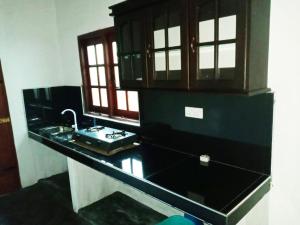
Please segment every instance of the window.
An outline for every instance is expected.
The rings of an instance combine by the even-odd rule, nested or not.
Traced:
[[[132,91],[122,90],[120,86],[120,81],[117,52],[117,47],[114,28],[112,27],[79,36],[78,38],[80,58],[82,72],[84,96],[86,110],[90,113],[101,115],[105,114],[111,117],[123,117],[137,120],[139,117],[139,109],[138,92]]]

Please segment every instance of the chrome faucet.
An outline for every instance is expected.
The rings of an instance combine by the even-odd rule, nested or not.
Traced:
[[[64,113],[68,111],[73,113],[74,119],[74,125],[72,125],[72,129],[73,128],[76,130],[74,131],[78,131],[78,127],[76,113],[74,110],[70,109],[66,109],[62,111],[61,114],[62,115],[66,114]]]

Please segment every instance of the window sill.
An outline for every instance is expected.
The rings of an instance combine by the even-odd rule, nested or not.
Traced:
[[[83,115],[85,116],[94,118],[104,120],[110,121],[122,124],[129,125],[137,127],[140,127],[140,121],[135,120],[126,118],[118,117],[113,117],[113,118],[106,115],[102,115],[90,113],[84,113]]]

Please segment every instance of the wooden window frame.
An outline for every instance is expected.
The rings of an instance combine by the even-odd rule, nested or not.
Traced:
[[[139,112],[129,111],[128,100],[128,91],[124,90],[126,94],[126,100],[127,110],[122,110],[118,109],[117,94],[117,90],[123,90],[115,87],[115,74],[114,67],[119,65],[114,63],[112,42],[116,42],[116,33],[114,27],[110,27],[103,29],[99,30],[89,33],[78,36],[79,53],[81,69],[83,85],[83,89],[85,109],[87,113],[95,114],[100,116],[105,115],[114,118],[120,117],[125,118],[137,120],[139,119]],[[96,106],[93,105],[92,96],[92,86],[90,81],[90,77],[89,68],[94,66],[98,68],[104,65],[105,71],[107,94],[108,107]],[[90,45],[96,45],[99,44],[103,44],[104,58],[104,64],[98,64],[90,66],[88,62],[88,58],[87,47]],[[99,99],[101,106],[101,99],[99,75],[98,77]]]

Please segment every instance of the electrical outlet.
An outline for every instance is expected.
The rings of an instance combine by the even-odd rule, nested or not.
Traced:
[[[203,108],[189,107],[185,107],[185,117],[200,119],[203,119],[204,117]]]

